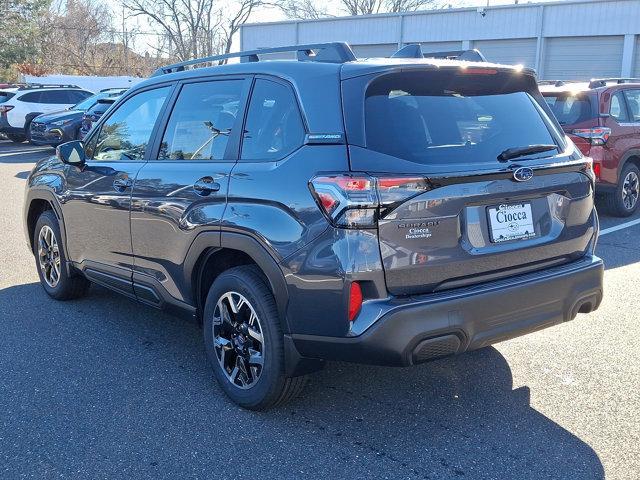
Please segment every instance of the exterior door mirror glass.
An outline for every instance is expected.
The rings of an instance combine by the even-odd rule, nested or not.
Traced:
[[[56,147],[56,156],[64,163],[76,166],[82,166],[85,162],[86,156],[83,144],[81,141],[71,141],[62,144]]]

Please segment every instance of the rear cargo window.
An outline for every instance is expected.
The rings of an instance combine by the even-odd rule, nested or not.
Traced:
[[[587,121],[593,118],[591,101],[588,95],[577,95],[569,93],[561,93],[557,94],[545,94],[545,99],[556,117],[560,125],[571,125]]]
[[[487,74],[464,74],[458,71],[408,72],[382,76],[367,88],[365,103],[365,128],[367,148],[382,153],[421,164],[479,163],[496,162],[499,154],[510,148],[541,144],[555,144],[554,139],[549,129],[550,122],[542,117],[546,115],[530,94],[524,91],[525,83],[514,78],[514,74],[489,70]],[[556,151],[534,155],[540,157],[554,155]]]
[[[0,92],[0,103],[4,103],[5,102],[14,96],[15,94],[11,92]]]

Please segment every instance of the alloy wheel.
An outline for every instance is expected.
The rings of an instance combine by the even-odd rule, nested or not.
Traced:
[[[634,171],[630,171],[626,176],[623,182],[622,195],[623,205],[627,210],[631,210],[635,207],[638,200],[639,192],[639,179],[637,173]]]
[[[50,288],[55,288],[59,282],[60,278],[60,267],[61,263],[59,247],[54,231],[48,225],[44,225],[41,229],[38,236],[38,258],[42,274],[45,281]]]
[[[241,389],[251,388],[259,379],[263,369],[265,352],[262,326],[259,318],[250,302],[240,293],[232,291],[222,295],[217,302],[213,315],[213,332],[214,348],[221,368],[230,383]]]

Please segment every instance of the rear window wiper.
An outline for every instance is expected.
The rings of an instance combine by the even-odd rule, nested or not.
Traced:
[[[505,150],[497,156],[498,161],[505,162],[515,158],[521,157],[527,155],[536,153],[540,153],[553,150],[559,150],[559,146],[552,144],[538,144],[534,145],[531,145],[520,147],[509,148]]]

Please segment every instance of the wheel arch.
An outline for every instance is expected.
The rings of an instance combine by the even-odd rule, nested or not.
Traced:
[[[624,168],[630,163],[635,165],[640,170],[640,149],[631,149],[626,152],[623,156],[618,171],[618,183],[622,180],[621,178]]]
[[[25,233],[30,248],[33,253],[33,241],[35,233],[35,225],[40,214],[47,210],[53,211],[55,215],[59,225],[62,238],[62,242],[65,249],[65,254],[67,254],[66,247],[66,231],[64,227],[64,221],[62,215],[61,209],[53,194],[46,190],[41,189],[29,191],[25,200],[24,223],[25,229]]]
[[[245,234],[227,232],[205,232],[197,236],[190,249],[185,262],[185,281],[190,282],[192,291],[193,303],[201,316],[205,299],[210,286],[220,273],[235,266],[250,264],[256,264],[261,271],[267,284],[274,296],[282,328],[285,333],[290,332],[286,316],[288,300],[288,292],[284,275],[275,258],[259,241]]]

